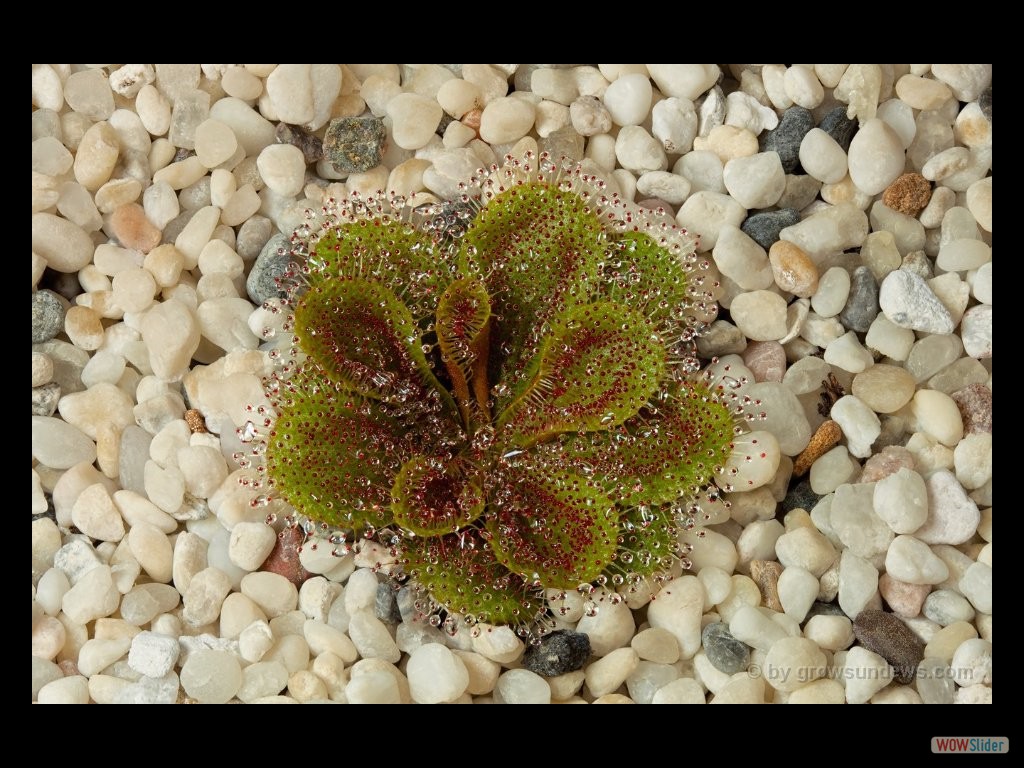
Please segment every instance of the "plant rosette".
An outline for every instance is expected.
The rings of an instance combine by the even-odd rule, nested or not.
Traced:
[[[270,405],[239,431],[266,495],[293,507],[309,534],[322,528],[338,556],[371,539],[386,550],[389,572],[419,589],[418,607],[435,621],[508,624],[528,633],[555,624],[552,596],[604,585],[616,598],[651,587],[685,566],[693,530],[707,519],[702,506],[718,501],[719,491],[753,487],[771,480],[779,459],[770,433],[747,431],[747,422],[763,416],[722,364],[700,371],[693,340],[716,315],[714,270],[694,252],[695,241],[662,213],[624,201],[579,166],[528,156],[479,172],[458,200],[412,209],[402,198],[352,198],[328,205],[294,234],[285,337],[272,354],[279,363],[264,384]]]

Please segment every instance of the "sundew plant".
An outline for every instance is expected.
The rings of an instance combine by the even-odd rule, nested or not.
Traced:
[[[700,372],[692,341],[717,311],[692,239],[662,214],[624,202],[577,166],[528,156],[479,173],[460,198],[413,212],[402,199],[349,199],[331,205],[292,237],[295,266],[284,328],[292,337],[266,387],[271,406],[243,430],[270,498],[284,500],[314,529],[325,528],[339,556],[362,538],[387,547],[394,575],[417,586],[425,614],[525,628],[544,626],[546,594],[603,585],[620,593],[655,583],[687,556],[679,535],[701,521],[701,504],[742,477],[744,462],[757,461],[756,440],[739,445],[746,418],[757,418],[757,407],[728,386],[728,378]]]

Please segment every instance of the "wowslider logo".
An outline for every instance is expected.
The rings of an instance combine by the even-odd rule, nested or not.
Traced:
[[[976,754],[980,753],[1003,754],[1009,752],[1008,737],[932,737],[931,742],[931,753],[955,753],[959,754],[968,753]]]

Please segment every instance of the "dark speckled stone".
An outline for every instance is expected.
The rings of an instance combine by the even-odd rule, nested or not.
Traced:
[[[857,130],[858,125],[856,120],[847,118],[847,107],[836,107],[825,115],[818,127],[829,135],[842,147],[844,151],[848,151],[852,139]]]
[[[564,630],[558,630],[542,638],[538,645],[528,647],[523,658],[523,667],[541,676],[552,677],[581,669],[591,655],[590,639],[587,634]]]
[[[792,486],[784,499],[781,503],[783,513],[799,508],[809,511],[813,509],[822,498],[811,489],[809,480],[805,479]]]
[[[386,130],[382,119],[371,115],[361,117],[337,118],[330,122],[323,141],[323,154],[339,173],[365,172],[379,165],[382,159]]]
[[[784,112],[777,127],[762,136],[761,143],[761,151],[776,151],[779,155],[785,173],[793,173],[799,164],[799,148],[804,137],[814,126],[814,120],[811,112],[805,108],[794,106]]]
[[[781,230],[800,222],[800,213],[793,208],[784,208],[780,210],[761,212],[748,216],[741,226],[741,230],[767,250],[778,240]]]
[[[750,647],[738,640],[729,632],[726,623],[712,623],[705,626],[702,635],[702,644],[708,659],[716,669],[730,675],[745,670],[750,662]]]
[[[869,267],[860,265],[854,272],[851,278],[851,288],[847,303],[840,315],[840,320],[847,329],[866,333],[879,312],[879,287]]]
[[[865,648],[878,654],[887,660],[894,668],[897,680],[902,683],[909,683],[914,680],[917,668],[923,657],[924,645],[908,626],[896,615],[879,610],[869,609],[861,612],[854,621],[853,629],[858,642]]]
[[[292,259],[290,241],[287,235],[278,234],[268,240],[254,264],[246,282],[247,293],[252,301],[259,307],[268,299],[273,297],[284,298],[288,292],[278,284],[278,279],[284,276]]]

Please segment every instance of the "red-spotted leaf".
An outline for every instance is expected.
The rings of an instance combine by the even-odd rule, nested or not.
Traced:
[[[356,529],[381,527],[391,520],[391,489],[394,478],[405,459],[400,426],[381,412],[377,403],[340,392],[326,378],[303,372],[285,386],[278,397],[279,415],[267,438],[265,463],[276,493],[303,515],[337,526]]]
[[[387,287],[419,318],[432,314],[439,296],[454,276],[456,259],[454,254],[442,249],[435,249],[430,237],[413,229],[410,225],[383,217],[344,223],[326,229],[312,247],[307,262],[309,269],[308,279],[311,285],[340,278],[371,280]]]
[[[482,281],[471,278],[464,278],[451,283],[444,292],[437,307],[435,325],[440,353],[451,378],[454,395],[468,426],[471,421],[472,406],[471,393],[475,396],[475,405],[485,421],[489,419],[487,403],[489,398],[487,375],[491,312],[490,298]]]
[[[391,492],[393,516],[396,522],[419,536],[436,536],[453,532],[468,525],[478,518],[484,511],[485,501],[482,491],[453,464],[427,456],[415,456],[404,465],[398,474]]]
[[[734,437],[735,420],[730,410],[700,382],[690,382],[678,386],[652,408],[645,408],[638,417],[607,433],[588,435],[574,440],[558,448],[565,462],[603,478],[612,497],[620,504],[662,504],[695,492],[710,482],[716,465],[722,465],[730,454],[730,445]]]
[[[493,322],[491,334],[490,381],[497,384],[497,406],[499,410],[519,393],[525,384],[524,374],[539,345],[544,325],[568,307],[589,301],[596,290],[597,266],[604,247],[604,231],[597,217],[578,194],[544,183],[529,183],[511,187],[487,202],[465,233],[462,252],[465,267],[482,278],[492,299]]]
[[[394,403],[420,404],[437,409],[443,404],[455,412],[454,402],[435,377],[423,351],[420,333],[408,308],[384,285],[359,278],[316,282],[301,298],[295,310],[295,327],[302,349],[321,366],[329,378],[362,395]]]
[[[652,325],[638,312],[611,302],[574,306],[556,320],[529,372],[529,384],[522,394],[499,416],[498,427],[505,430],[502,439],[511,444],[525,447],[564,432],[607,430],[636,415],[658,387],[664,372],[666,352]]]
[[[690,302],[687,272],[680,261],[680,257],[655,242],[647,233],[629,231],[610,242],[608,255],[602,264],[603,297],[641,311],[658,327],[666,321],[677,320],[682,317]]]
[[[497,561],[493,550],[476,529],[469,529],[440,537],[410,539],[402,545],[402,562],[406,572],[428,592],[433,601],[450,613],[459,614],[492,624],[526,625],[539,618],[545,607],[543,591],[528,584],[517,574],[510,571]]]
[[[511,570],[546,587],[575,588],[581,583],[592,581],[611,564],[617,548],[618,515],[614,504],[598,482],[567,471],[536,468],[528,470],[509,470],[492,503],[494,512],[487,517],[486,526],[497,559]]]

